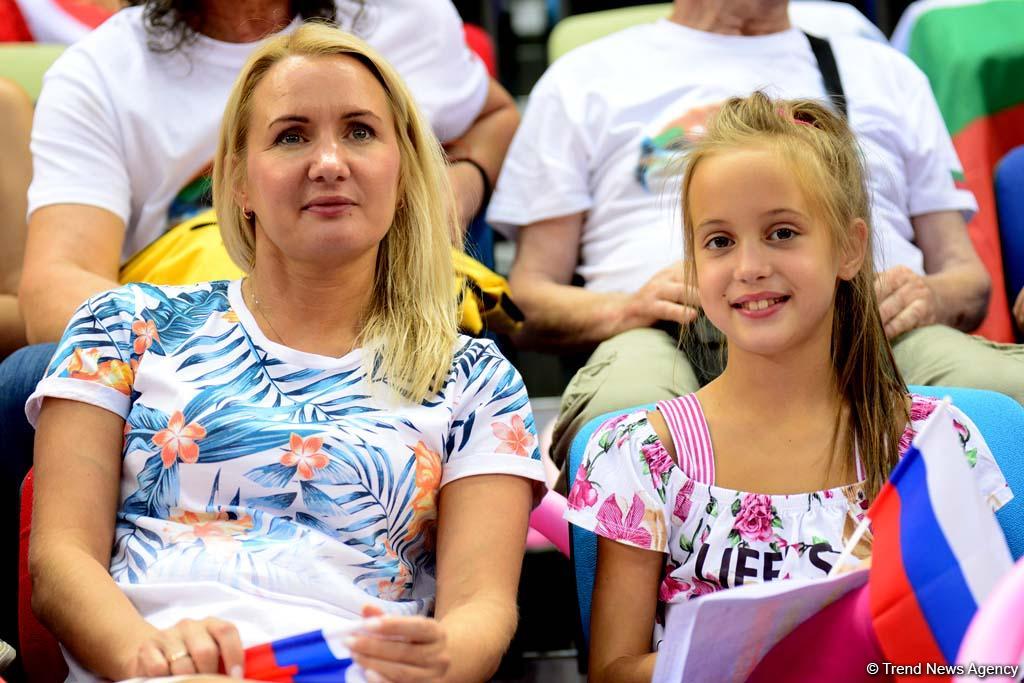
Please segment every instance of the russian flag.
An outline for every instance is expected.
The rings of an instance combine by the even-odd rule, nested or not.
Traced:
[[[869,582],[871,615],[877,639],[887,660],[895,664],[940,663],[953,664],[969,624],[980,605],[1013,563],[1006,541],[989,505],[979,496],[948,412],[948,398],[932,413],[869,510],[874,538]]]
[[[989,505],[980,496],[953,425],[946,400],[934,411],[892,473],[868,512],[873,536],[869,582],[819,611],[781,640],[759,661],[746,683],[767,683],[771,681],[817,681],[826,673],[829,680],[845,682],[918,679],[918,673],[902,674],[880,668],[883,662],[900,665],[954,664],[969,623],[998,580],[1012,568],[1012,559],[1002,532]],[[869,675],[868,664],[880,666]]]
[[[350,633],[327,633],[317,630],[251,647],[245,650],[245,678],[250,680],[269,681],[276,683],[349,683],[364,680],[340,641]]]

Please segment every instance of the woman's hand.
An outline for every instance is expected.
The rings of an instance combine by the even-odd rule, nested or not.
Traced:
[[[381,616],[385,613],[377,607],[365,606],[362,615],[369,618],[359,633],[349,638],[346,642],[356,664],[363,668],[368,683],[431,683],[443,680],[450,665],[446,633],[441,623],[432,618],[420,616],[401,617],[395,616]]]
[[[129,677],[148,677],[196,674],[216,674],[220,671],[228,672],[232,678],[241,679],[244,671],[244,659],[243,648],[237,628],[231,623],[214,618],[200,620],[183,619],[172,627],[151,633],[139,643]]]

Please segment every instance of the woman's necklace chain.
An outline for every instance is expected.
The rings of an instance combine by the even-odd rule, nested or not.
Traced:
[[[277,331],[269,317],[259,301],[254,282],[251,278],[248,278],[250,286],[250,290],[254,306],[266,322],[277,338],[278,342],[282,344],[286,344],[280,333]]]

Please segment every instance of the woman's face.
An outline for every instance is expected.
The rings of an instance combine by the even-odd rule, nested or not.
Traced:
[[[393,223],[401,161],[393,115],[382,86],[363,64],[349,56],[310,57],[291,56],[274,65],[255,89],[247,143],[246,180],[237,200],[256,215],[256,252],[271,250],[286,261],[331,267],[363,261],[373,263],[379,244]]]

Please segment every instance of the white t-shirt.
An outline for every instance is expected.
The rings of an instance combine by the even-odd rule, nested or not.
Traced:
[[[679,203],[679,150],[685,147],[685,131],[700,132],[709,113],[725,99],[763,89],[773,96],[825,98],[825,84],[806,38],[797,28],[764,36],[733,36],[702,32],[665,20],[628,29],[576,49],[551,66],[532,92],[524,117],[507,156],[487,216],[493,226],[512,238],[520,225],[585,211],[579,271],[587,289],[604,292],[637,290],[656,271],[683,256]],[[923,257],[914,242],[910,216],[943,210],[972,211],[977,207],[970,192],[954,187],[953,172],[962,170],[925,76],[906,58],[885,45],[854,37],[838,37],[832,43],[848,103],[850,120],[867,158],[879,270],[901,264],[923,273]]]
[[[68,203],[84,204],[109,210],[125,222],[126,230],[121,256],[123,263],[174,224],[209,205],[198,200],[204,189],[202,178],[212,161],[224,107],[233,82],[257,43],[225,43],[201,36],[186,50],[169,54],[150,51],[141,7],[125,8],[65,52],[47,73],[36,111],[32,136],[34,175],[29,192],[29,214],[43,206]],[[354,29],[397,68],[442,142],[462,135],[482,109],[489,83],[483,64],[466,48],[460,19],[449,0],[383,0],[367,4]],[[338,0],[339,25],[350,26],[354,11],[349,0]]]
[[[475,475],[502,474],[531,479],[539,498],[544,478],[533,417],[522,379],[491,341],[460,337],[443,389],[426,401],[393,405],[365,377],[360,348],[337,359],[300,351],[273,342],[264,335],[241,297],[239,280],[178,287],[131,285],[92,297],[73,316],[45,376],[27,403],[27,415],[34,425],[45,396],[84,402],[111,411],[125,420],[120,493],[109,573],[145,619],[159,628],[168,628],[180,620],[215,615],[236,624],[246,647],[318,629],[350,630],[367,603],[393,614],[427,614],[434,607],[437,504],[440,490],[452,481]],[[94,680],[71,660],[72,681]]]

